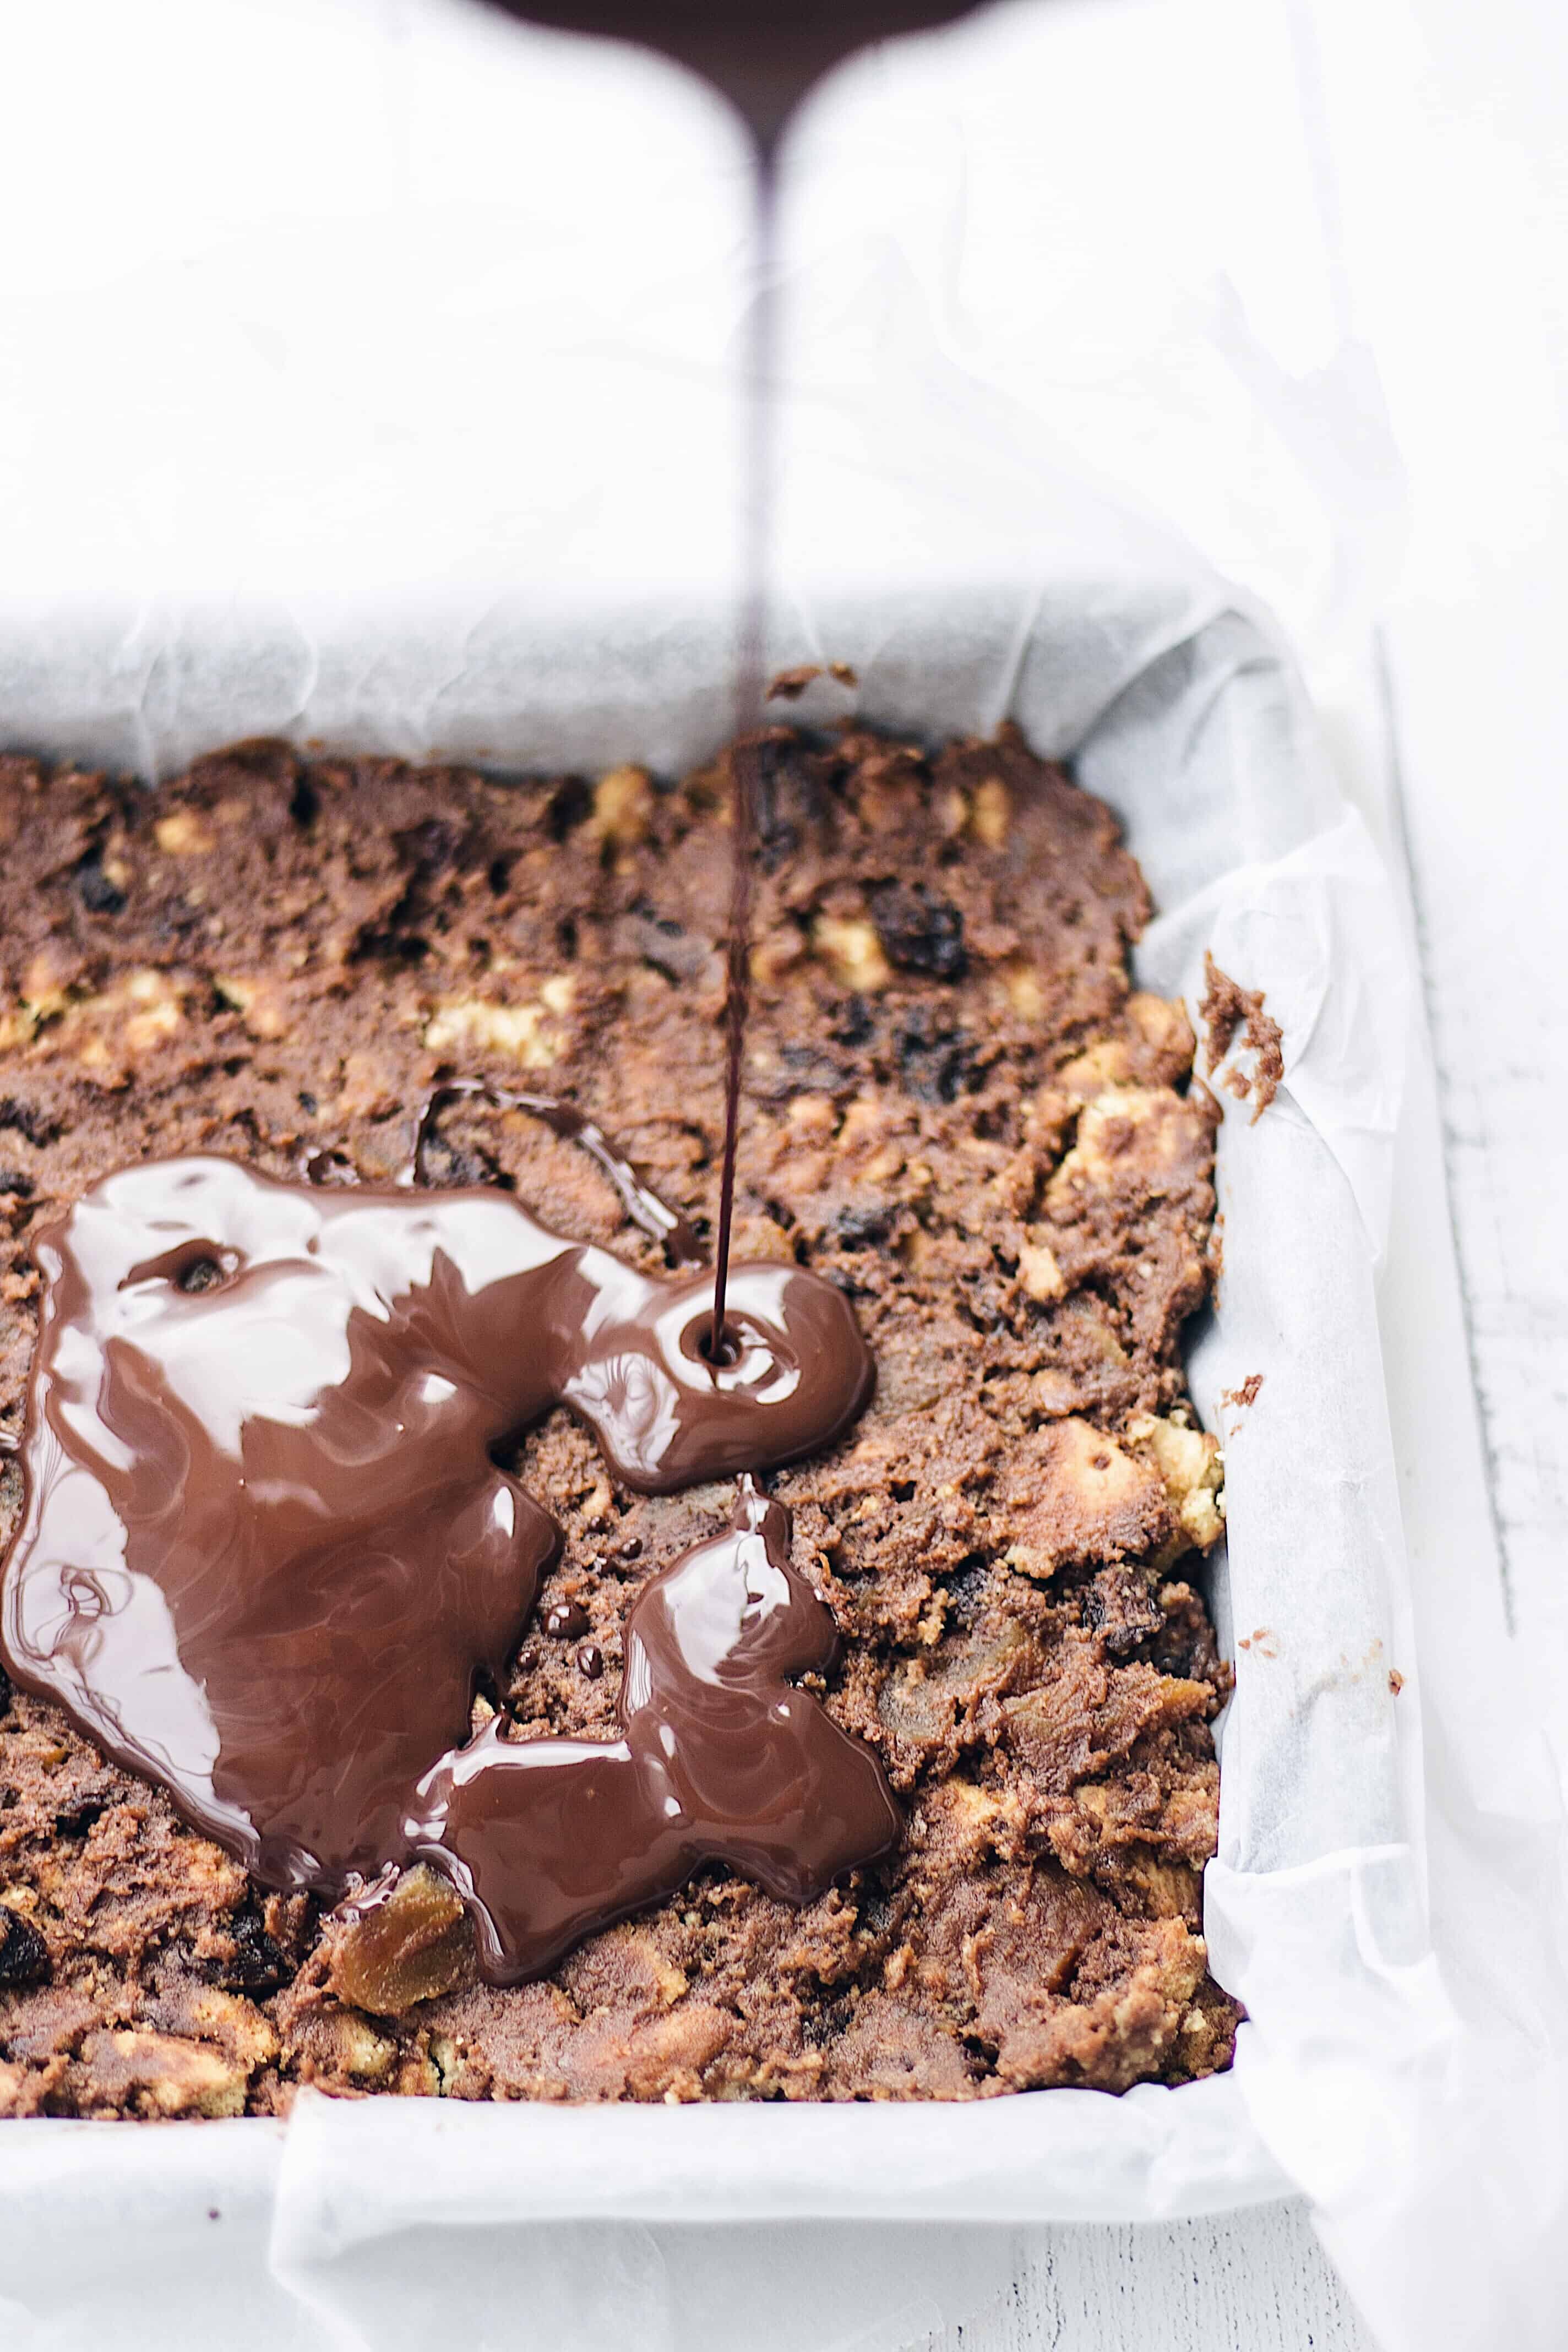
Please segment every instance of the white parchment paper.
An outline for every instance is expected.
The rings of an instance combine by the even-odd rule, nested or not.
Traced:
[[[1427,1329],[1409,1234],[1442,1240],[1426,1133],[1411,1126],[1425,1067],[1394,892],[1325,760],[1292,666],[1268,622],[1168,530],[1129,509],[952,354],[897,247],[828,241],[793,278],[776,659],[849,662],[859,688],[815,687],[801,717],[866,716],[931,736],[1014,718],[1120,812],[1161,910],[1139,953],[1142,982],[1196,1002],[1206,947],[1283,1024],[1287,1083],[1260,1122],[1223,1097],[1224,1286],[1192,1359],[1195,1396],[1226,1445],[1230,1557],[1215,1593],[1238,1678],[1224,1728],[1220,1849],[1205,1887],[1213,1967],[1249,2009],[1232,2074],[1178,2091],[1030,2094],[973,2110],[794,2108],[589,2111],[300,2098],[288,2126],[0,2126],[0,2311],[23,2347],[197,2343],[221,2304],[226,2344],[727,2348],[814,2352],[911,2342],[1006,2281],[1041,2221],[1173,2217],[1307,2189],[1330,2244],[1389,2347],[1547,2350],[1561,2341],[1565,2093],[1561,1826],[1507,1705],[1508,1669],[1452,1561],[1412,1590],[1389,1409],[1391,1354]],[[250,184],[219,182],[233,212],[193,257],[182,214],[159,260],[123,256],[71,292],[142,354],[112,412],[36,361],[68,298],[47,271],[0,329],[7,407],[27,422],[31,461],[0,478],[0,719],[7,743],[155,773],[247,732],[521,767],[693,761],[726,733],[741,162],[727,125],[660,68],[579,60],[433,0],[400,11],[396,42],[358,0],[239,0],[180,16],[187,48],[226,13],[249,70],[332,105],[353,156],[322,146],[320,200],[250,210]],[[651,178],[646,218],[626,229],[625,175],[590,167],[631,149]],[[537,123],[539,146],[508,153],[506,126]]]

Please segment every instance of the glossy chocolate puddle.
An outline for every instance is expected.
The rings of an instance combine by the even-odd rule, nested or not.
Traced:
[[[183,1814],[270,1884],[334,1895],[416,1852],[454,1878],[474,1915],[485,1974],[504,1981],[540,1972],[584,1934],[675,1887],[703,1859],[721,1859],[799,1901],[894,1843],[900,1818],[875,1757],[784,1679],[832,1656],[831,1615],[787,1565],[787,1515],[745,1485],[731,1530],[649,1581],[628,1618],[620,1741],[505,1741],[499,1723],[466,1740],[475,1683],[505,1669],[560,1538],[554,1523],[493,1458],[558,1402],[587,1423],[617,1476],[647,1493],[769,1468],[833,1442],[867,1402],[873,1370],[847,1300],[819,1276],[772,1262],[731,1269],[727,1362],[711,1361],[712,1273],[647,1276],[611,1253],[552,1233],[506,1192],[281,1183],[218,1156],[152,1162],[106,1178],[34,1241],[46,1293],[21,1453],[26,1502],[0,1589],[0,1652],[18,1682],[58,1703],[107,1754],[167,1789]],[[680,1256],[688,1233],[575,1114],[534,1097],[512,1097],[618,1167],[623,1201]]]

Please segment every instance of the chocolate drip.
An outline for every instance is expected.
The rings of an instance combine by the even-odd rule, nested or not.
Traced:
[[[502,1672],[559,1538],[553,1523],[491,1457],[556,1402],[578,1412],[625,1483],[651,1492],[784,1462],[833,1439],[864,1405],[872,1381],[868,1355],[843,1296],[810,1273],[773,1264],[735,1268],[728,1323],[741,1341],[734,1361],[715,1367],[703,1354],[713,1297],[710,1274],[649,1278],[608,1253],[554,1234],[500,1190],[409,1191],[279,1182],[214,1156],[130,1168],[99,1183],[34,1244],[47,1288],[24,1436],[25,1512],[0,1586],[0,1654],[19,1683],[58,1702],[110,1755],[167,1787],[187,1820],[223,1841],[268,1883],[333,1890],[399,1856],[409,1790],[464,1734],[477,1676]]]
[[[508,12],[563,30],[605,35],[654,47],[711,80],[743,115],[761,152],[771,152],[793,110],[818,79],[862,47],[896,36],[933,27],[967,13],[952,0],[841,0],[831,7],[820,0],[791,0],[791,5],[738,7],[730,0],[496,0]]]
[[[790,1515],[743,1478],[728,1532],[691,1550],[645,1587],[626,1619],[618,1740],[506,1739],[500,1718],[428,1774],[405,1830],[409,1849],[451,1875],[473,1916],[483,1974],[501,1984],[541,1974],[584,1935],[678,1889],[700,1864],[721,1860],[788,1902],[809,1902],[846,1872],[887,1852],[900,1836],[900,1817],[874,1755],[785,1677],[831,1664],[837,1642],[831,1614],[789,1562]]]
[[[715,1258],[715,1290],[710,1351],[721,1361],[731,1340],[726,1328],[726,1302],[739,1140],[740,1108],[751,993],[751,942],[762,741],[759,732],[764,717],[773,474],[773,405],[772,397],[776,319],[774,257],[777,190],[772,152],[760,149],[755,186],[754,286],[749,319],[745,380],[746,493],[743,509],[742,593],[734,684],[736,740],[731,751],[731,878],[725,950],[725,1114]]]

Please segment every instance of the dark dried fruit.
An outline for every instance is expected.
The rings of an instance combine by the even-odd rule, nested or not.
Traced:
[[[857,1251],[875,1247],[886,1241],[893,1221],[894,1213],[889,1207],[875,1208],[846,1208],[838,1213],[834,1223],[834,1237],[845,1250]]]
[[[929,893],[922,884],[888,883],[870,893],[870,913],[884,951],[894,967],[946,982],[962,979],[967,968],[962,913],[950,901]]]
[[[593,808],[593,793],[587,783],[582,778],[569,778],[559,785],[551,799],[546,811],[546,825],[552,838],[559,843],[564,841],[570,833],[587,817]]]
[[[859,1907],[859,1925],[862,1931],[879,1937],[886,1933],[894,1921],[895,1906],[889,1895],[874,1888],[863,1895]]]
[[[947,1625],[952,1631],[964,1633],[972,1631],[980,1619],[990,1595],[991,1577],[984,1559],[969,1559],[960,1563],[943,1583],[947,1598]]]
[[[875,1019],[869,1003],[864,995],[856,992],[850,996],[843,1013],[837,1024],[829,1027],[828,1035],[836,1043],[852,1050],[868,1043],[875,1033]]]
[[[55,1817],[56,1832],[61,1836],[86,1836],[100,1818],[104,1810],[104,1800],[84,1797],[58,1811]]]
[[[40,1149],[53,1141],[60,1131],[58,1121],[50,1118],[36,1106],[18,1097],[7,1096],[0,1097],[0,1129],[11,1129],[21,1134],[27,1142]]]
[[[803,2005],[801,2021],[803,2038],[808,2047],[826,2047],[847,2031],[854,2021],[855,2005],[850,1995],[843,1995],[834,2000],[824,2000],[815,2006]]]
[[[984,1080],[973,1042],[956,1026],[916,1017],[900,1032],[897,1042],[900,1076],[908,1090],[921,1100],[937,1104],[952,1104],[962,1093],[976,1092]]]
[[[255,1914],[244,1911],[234,1917],[230,1930],[235,1947],[234,1956],[214,1966],[214,1980],[226,1990],[259,1999],[278,1990],[289,1973],[283,1955]]]
[[[426,1182],[437,1189],[476,1187],[488,1185],[511,1189],[511,1182],[496,1158],[479,1146],[468,1147],[449,1141],[438,1133],[426,1139],[420,1164]]]
[[[85,859],[78,869],[76,890],[83,905],[91,913],[114,915],[122,911],[127,902],[125,893],[116,886],[103,871],[100,861],[95,854]]]
[[[415,868],[420,878],[428,878],[457,861],[466,841],[468,828],[462,820],[431,815],[409,829],[394,835],[394,842],[401,858]]]
[[[0,1905],[0,1988],[28,1986],[47,1981],[52,1972],[48,1948],[37,1928],[18,1913]]]
[[[759,749],[756,772],[756,836],[759,862],[763,872],[772,874],[798,848],[804,834],[821,823],[826,809],[815,761],[795,743],[764,742]]]

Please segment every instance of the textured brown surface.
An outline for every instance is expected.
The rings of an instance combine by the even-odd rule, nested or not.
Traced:
[[[1205,1030],[1205,1067],[1212,1078],[1237,1043],[1252,1056],[1251,1069],[1237,1065],[1224,1072],[1221,1082],[1238,1101],[1252,1101],[1254,1124],[1273,1101],[1284,1074],[1283,1034],[1279,1024],[1265,1011],[1265,992],[1246,990],[1217,966],[1211,953],[1205,952],[1205,992],[1198,1010]]]
[[[1179,1331],[1206,1294],[1213,1120],[1182,1012],[1130,992],[1124,959],[1148,903],[1109,814],[1008,736],[923,756],[867,734],[815,748],[781,728],[770,752],[736,1246],[805,1262],[849,1288],[879,1365],[876,1402],[841,1447],[774,1482],[795,1512],[795,1555],[847,1637],[826,1704],[880,1751],[910,1811],[903,1853],[798,1914],[721,1873],[580,1948],[547,1982],[489,1991],[432,1915],[421,1971],[360,1967],[305,1900],[265,1895],[147,1787],[106,1765],[48,1707],[16,1694],[0,1711],[0,2113],[216,2114],[279,2108],[296,2083],[488,2097],[973,2096],[1029,2084],[1181,2079],[1226,2063],[1235,2011],[1206,1978],[1197,1906],[1217,1799],[1209,1722],[1226,1685],[1192,1570],[1219,1531],[1214,1446],[1185,1416]],[[720,935],[728,875],[721,778],[494,783],[459,771],[319,761],[269,743],[231,750],[156,793],[0,761],[0,1426],[16,1422],[35,1327],[29,1223],[110,1167],[144,1154],[217,1148],[281,1173],[314,1150],[384,1178],[406,1154],[409,1107],[435,1076],[455,1068],[559,1091],[601,1118],[677,1206],[710,1213],[721,1115]],[[499,1701],[525,1732],[611,1730],[626,1609],[643,1578],[722,1522],[727,1489],[640,1500],[616,1490],[586,1434],[560,1414],[530,1437],[517,1466],[567,1537]],[[562,1229],[639,1250],[592,1165],[534,1123],[465,1103],[448,1111],[428,1162],[437,1181],[504,1181]],[[391,1985],[449,1987],[393,2017],[349,2005]]]

